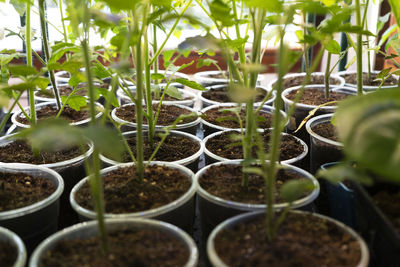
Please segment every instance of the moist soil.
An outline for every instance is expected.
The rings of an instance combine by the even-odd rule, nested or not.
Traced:
[[[166,93],[162,101],[180,101],[192,99],[194,98],[192,96],[188,96],[182,95],[182,98],[180,99],[174,97],[167,94]],[[157,101],[160,100],[161,96],[163,92],[160,92],[156,99],[155,94],[154,92],[151,93],[153,101]],[[134,93],[136,92],[131,92]]]
[[[374,73],[371,73],[371,76],[369,80],[368,75],[368,73],[363,73],[363,85],[370,86],[380,86],[381,81],[374,81],[376,78],[378,74]],[[345,79],[345,83],[357,85],[357,75],[356,73],[352,73],[350,74],[344,74],[340,75]],[[397,80],[392,76],[390,76],[384,83],[383,85],[385,86],[396,85],[398,84]]]
[[[189,252],[182,242],[167,232],[156,229],[145,229],[129,230],[114,231],[108,234],[108,242],[109,250],[107,254],[103,255],[100,245],[100,241],[98,237],[75,239],[77,240],[65,240],[59,243],[45,254],[42,259],[42,266],[57,266],[64,267],[87,266],[94,267],[131,266],[184,266],[189,258]]]
[[[12,267],[17,259],[17,248],[13,245],[11,243],[0,240],[0,266],[5,267]]]
[[[220,165],[211,167],[199,178],[199,183],[202,188],[211,194],[226,200],[251,204],[265,204],[265,185],[264,180],[261,176],[254,174],[249,174],[248,179],[248,188],[241,185],[243,174],[241,165]],[[295,179],[299,179],[302,177],[297,173],[290,170],[281,170],[278,171],[275,185],[277,189],[274,193],[276,203],[284,203],[285,201],[280,197],[279,192],[282,185],[287,181]],[[307,195],[310,192],[305,192],[303,197]]]
[[[229,72],[225,71],[223,73],[219,72],[220,73],[210,74],[209,74],[206,76],[205,77],[209,78],[224,79],[229,79]]]
[[[87,109],[82,109],[79,111],[77,111],[73,109],[68,106],[65,106],[60,116],[60,118],[62,118],[66,120],[71,123],[82,121],[89,118],[89,110]],[[49,104],[50,105],[42,106],[40,109],[36,110],[36,112],[37,120],[41,120],[52,117],[57,117],[55,116],[59,113],[58,112],[57,106]],[[29,120],[21,113],[22,114],[15,119],[20,123],[25,124],[27,125],[30,124]]]
[[[57,88],[60,96],[69,96],[73,91],[73,87],[68,85],[58,85]],[[37,91],[36,96],[50,98],[54,98],[54,96],[53,89],[45,89],[47,90],[43,90]],[[80,84],[76,87],[81,89],[75,93],[75,95],[83,96],[86,96],[87,94],[87,85],[85,84]]]
[[[228,87],[221,87],[219,88],[214,88],[207,91],[202,92],[202,96],[207,99],[213,101],[215,101],[221,103],[227,103],[232,102],[232,101],[229,96],[228,91]],[[260,102],[263,100],[267,93],[267,91],[257,88],[258,93],[255,98],[255,102]],[[272,99],[272,94],[271,97]]]
[[[312,130],[318,135],[333,141],[339,142],[336,128],[329,122],[324,122],[326,123],[321,123],[312,127]]]
[[[247,223],[240,223],[236,225],[229,230],[225,229],[215,237],[215,246],[217,253],[222,260],[230,266],[262,266],[293,267],[324,266],[328,267],[347,266],[357,266],[361,257],[361,251],[360,246],[354,238],[343,230],[339,228],[333,223],[320,218],[316,218],[309,215],[289,213],[286,219],[277,231],[276,236],[272,243],[268,241],[264,216],[260,216],[253,220]]]
[[[192,113],[190,110],[171,105],[162,105],[160,111],[159,116],[157,121],[157,125],[165,126],[172,125],[177,118],[181,115],[187,115]],[[136,123],[135,105],[126,105],[121,107],[117,108],[116,115],[123,120],[131,122]],[[190,118],[186,118],[180,121],[178,124],[183,124],[195,121],[198,118],[195,116]],[[159,104],[153,104],[153,109],[155,115]],[[146,123],[147,119],[143,116],[143,122]]]
[[[106,213],[120,214],[121,213],[130,213],[144,211],[160,207],[176,200],[184,194],[190,187],[190,182],[187,176],[183,175],[180,171],[162,166],[149,166],[145,171],[143,182],[139,181],[135,167],[131,167],[119,168],[106,174],[103,178],[105,209]],[[94,210],[90,189],[87,183],[75,194],[76,201],[85,208],[90,210]]]
[[[344,99],[350,96],[350,95],[342,93],[336,92],[330,92],[330,94],[329,98],[325,98],[325,94],[324,90],[316,89],[308,89],[306,90],[305,90],[303,95],[299,102],[303,104],[318,106],[328,102],[335,101],[339,101]],[[286,96],[287,98],[293,101],[295,98],[298,91],[299,90],[293,90],[288,94]],[[336,104],[331,104],[334,105]],[[332,105],[327,105],[330,106]]]
[[[238,134],[238,132],[232,132],[224,132],[220,135],[215,136],[209,139],[206,144],[206,148],[213,153],[219,156],[229,159],[243,159],[243,151],[241,143],[236,145],[235,144],[231,137],[234,133]],[[304,152],[304,148],[301,143],[292,136],[288,135],[283,135],[281,144],[280,149],[280,155],[279,160],[282,161],[290,159],[295,158],[300,155]],[[269,146],[270,132],[267,131],[263,133],[262,132],[261,136],[264,142],[264,149],[265,153],[269,153]],[[256,149],[253,150],[253,155],[256,156]]]
[[[232,112],[223,112],[222,110],[229,108],[234,108],[233,107],[218,107],[211,109],[207,110],[204,114],[203,119],[212,124],[231,129],[236,129],[241,128],[236,115]],[[264,129],[271,128],[272,120],[272,114],[264,112],[260,112],[257,117],[258,127]],[[244,126],[245,124],[246,111],[243,108],[239,113]]]
[[[35,157],[32,151],[32,147],[25,141],[21,140],[16,140],[4,146],[0,146],[0,162],[9,163],[27,163],[39,165],[40,164],[48,164],[65,161],[76,157],[82,154],[81,148],[77,147],[73,147],[68,149],[64,149],[59,151],[41,151],[39,156]]]
[[[39,177],[33,177],[24,173],[0,173],[0,212],[2,212],[20,208],[31,205],[44,199],[51,195],[55,190],[53,183],[48,179],[43,178]]]
[[[153,161],[162,161],[171,162],[181,160],[189,157],[195,154],[200,148],[199,144],[193,140],[185,136],[175,135],[169,135],[159,149],[156,155],[153,159]],[[155,137],[153,147],[149,145],[147,134],[144,141],[144,144],[143,150],[144,160],[148,160],[151,156],[155,148],[157,147],[161,140],[161,138],[157,136]],[[127,141],[132,152],[136,156],[136,137],[130,137]],[[128,152],[123,153],[123,162],[133,162]]]
[[[300,76],[296,77],[284,78],[284,89],[286,89],[288,88],[302,85],[303,82],[305,77],[303,76]],[[317,75],[319,76],[311,76],[310,79],[311,79],[308,85],[317,84],[325,84],[325,77],[323,76]],[[334,78],[330,77],[330,81],[329,81],[331,85],[339,85],[340,83],[340,81]]]
[[[381,190],[377,191],[372,197],[375,203],[388,218],[392,223],[398,233],[400,234],[400,191],[399,187],[387,186]]]

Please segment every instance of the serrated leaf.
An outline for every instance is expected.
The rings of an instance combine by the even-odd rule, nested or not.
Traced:
[[[183,99],[182,98],[182,95],[180,91],[174,86],[168,86],[166,89],[166,94],[170,96],[179,100]]]
[[[391,46],[399,55],[400,53],[400,39],[394,39],[396,40],[392,40],[389,42],[389,46]]]
[[[305,193],[310,191],[314,189],[314,184],[308,179],[300,179],[296,180],[292,180],[285,182],[282,186],[280,190],[280,194],[282,198],[286,201],[290,203],[295,201],[302,197]]]
[[[15,76],[21,76],[26,77],[30,75],[35,75],[39,72],[33,67],[32,67],[24,65],[17,65],[11,64],[7,66],[11,74]]]
[[[39,77],[35,79],[34,78],[33,83],[42,90],[47,88],[49,84],[49,79],[47,78],[41,77]]]
[[[71,108],[77,111],[80,111],[80,109],[87,106],[87,100],[84,96],[74,95],[73,96],[69,96],[69,99],[68,96],[61,96],[61,100],[64,104],[65,103]]]
[[[326,50],[333,54],[340,54],[341,52],[341,48],[339,44],[336,40],[332,39],[326,44],[325,48]]]
[[[215,64],[219,63],[215,60],[210,58],[206,58],[202,59],[199,59],[196,65],[196,68],[200,68],[204,66],[210,66],[211,64]]]
[[[119,107],[118,99],[117,98],[115,94],[109,94],[109,92],[108,90],[104,88],[100,88],[96,87],[95,90],[96,91],[102,95],[105,98],[106,102],[111,103],[111,105],[115,107]]]
[[[202,91],[206,91],[206,89],[204,87],[197,83],[193,81],[188,80],[184,78],[177,78],[173,81],[181,84],[183,84],[182,85],[190,87],[190,88]]]

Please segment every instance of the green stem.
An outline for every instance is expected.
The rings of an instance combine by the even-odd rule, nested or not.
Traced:
[[[362,65],[362,34],[358,32],[357,37],[356,57],[357,59],[357,91],[358,95],[362,95],[363,94],[363,90]],[[357,26],[361,26],[361,15],[360,4],[360,0],[355,0],[356,18],[356,22]]]
[[[63,10],[62,0],[59,0],[58,2],[60,13],[63,30],[63,35],[65,44],[66,43],[68,42],[67,32],[66,30],[65,21],[64,17]]]
[[[43,0],[38,0],[39,8],[40,22],[42,37],[43,45],[44,49],[45,59],[47,62],[50,58],[50,55],[49,44],[46,32],[47,32],[46,26],[45,11],[44,5],[45,1]],[[55,97],[57,106],[60,111],[61,107],[61,103],[59,94],[53,70],[49,70],[50,80],[53,88],[53,92]]]
[[[31,41],[32,41],[31,34],[31,3],[29,0],[26,5],[26,39],[25,37],[27,56],[26,54],[27,60],[27,66],[32,67],[33,67],[32,52],[31,53],[32,48]],[[35,102],[34,89],[30,89],[28,93],[29,95],[30,115],[30,119],[31,125],[35,125],[36,123],[36,117]]]
[[[242,66],[246,64],[245,48],[245,45],[243,44],[238,50],[239,59]],[[233,16],[234,14],[235,21],[238,21],[237,9],[236,4],[236,0],[232,0]],[[242,38],[241,37],[239,26],[239,23],[235,23],[235,28],[237,40],[238,39]],[[244,83],[246,86],[249,86],[249,80],[248,75],[247,73],[243,73],[243,77]]]
[[[327,99],[329,98],[330,88],[330,67],[332,54],[329,52],[328,51],[327,60],[327,64],[325,74],[325,98]]]
[[[143,67],[145,67],[145,81],[146,87],[145,85],[146,99],[146,107],[148,123],[148,140],[151,147],[153,147],[154,141],[154,135],[155,125],[152,102],[151,78],[150,69],[152,64],[147,64]],[[148,39],[147,26],[144,32],[144,62],[149,62],[149,54]]]

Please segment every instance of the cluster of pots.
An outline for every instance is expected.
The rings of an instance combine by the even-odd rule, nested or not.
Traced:
[[[247,204],[223,199],[213,195],[200,186],[199,180],[212,166],[239,165],[242,160],[232,160],[216,155],[207,149],[207,141],[226,132],[238,132],[238,128],[227,128],[213,124],[200,116],[195,121],[181,124],[170,134],[187,137],[192,140],[199,148],[194,155],[174,162],[162,162],[154,161],[149,165],[160,165],[177,170],[189,180],[191,185],[187,192],[173,202],[161,207],[145,211],[123,214],[105,214],[107,225],[110,230],[125,227],[157,229],[167,232],[183,242],[190,253],[186,266],[194,266],[198,264],[200,254],[191,236],[199,234],[192,229],[195,223],[200,224],[201,236],[198,241],[201,253],[207,251],[208,259],[213,266],[225,266],[215,251],[213,240],[222,229],[231,227],[240,222],[250,220],[266,210],[266,204]],[[70,160],[53,164],[34,165],[15,163],[1,163],[2,172],[17,172],[38,174],[51,180],[56,189],[54,193],[44,200],[26,207],[10,211],[0,212],[0,225],[18,234],[20,238],[8,230],[0,228],[0,240],[11,240],[20,253],[14,266],[24,266],[27,256],[23,242],[27,245],[29,253],[36,247],[30,258],[30,266],[39,266],[42,255],[61,240],[96,235],[98,226],[94,220],[96,216],[95,212],[81,206],[75,199],[75,194],[88,181],[83,166],[83,161],[91,155],[93,148],[91,144],[85,154]],[[326,106],[319,109],[316,116],[307,122],[306,127],[299,132],[293,133],[301,122],[315,106],[298,103],[294,115],[288,121],[285,135],[290,135],[302,145],[304,151],[299,156],[280,162],[284,167],[311,181],[315,189],[302,198],[294,202],[292,208],[312,212],[316,211],[315,200],[319,197],[320,185],[313,175],[323,164],[340,160],[342,145],[338,142],[320,136],[312,130],[316,124],[330,122],[335,106]],[[165,101],[163,105],[172,105],[199,114],[204,114],[211,109],[222,110],[233,106],[233,103],[219,103],[204,97],[203,92],[195,93],[182,87],[178,88],[180,84],[174,84],[184,97],[179,101]],[[366,243],[349,227],[354,227],[354,218],[343,218],[343,209],[339,206],[349,204],[333,202],[332,207],[333,217],[348,225],[335,221],[336,225],[358,240],[362,254],[358,266],[367,266],[369,259]],[[226,78],[208,78],[201,73],[194,76],[208,90],[225,88]],[[100,172],[102,176],[115,169],[132,166],[134,163],[118,163],[102,155],[102,161],[105,168]],[[123,125],[124,137],[135,136],[136,125],[132,122],[125,121],[117,116],[115,108],[111,113],[112,118]],[[331,75],[336,81],[332,91],[340,91],[346,94],[355,94],[354,87],[346,85],[344,79],[339,76]],[[80,224],[72,226],[57,221],[63,219],[63,212],[73,214],[79,218]],[[295,86],[285,90],[282,95],[286,108],[280,112],[285,119],[285,112],[293,102],[287,96],[290,92],[299,88]],[[264,104],[260,112],[272,114],[275,95],[271,94],[270,98]],[[120,88],[116,94],[122,106],[134,105]],[[0,145],[3,146],[12,141],[12,135],[0,138]],[[17,113],[12,117],[17,129],[27,127],[15,119],[21,114]],[[307,85],[306,90],[324,90],[324,85]],[[325,187],[329,194],[343,187],[329,185]],[[274,85],[274,80],[266,87],[259,86],[267,95]],[[280,202],[273,209],[280,210],[290,204]],[[135,89],[134,85],[128,85],[129,90],[134,93]],[[69,81],[58,76],[58,83]],[[60,225],[67,228],[55,233]],[[39,108],[50,103],[45,102],[38,105]],[[156,130],[162,130],[163,126],[156,126]],[[85,121],[76,125],[88,123]],[[347,192],[353,193],[346,187]],[[351,196],[349,202],[355,197]],[[98,116],[102,115],[100,110]]]

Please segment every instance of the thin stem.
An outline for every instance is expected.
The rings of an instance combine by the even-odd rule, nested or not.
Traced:
[[[358,95],[362,95],[363,94],[363,90],[362,65],[362,34],[358,32],[357,37],[356,57],[357,59],[357,91]],[[357,26],[361,26],[361,15],[360,4],[360,0],[355,0],[356,16],[356,22]]]
[[[147,64],[143,67],[145,67],[145,82],[146,86],[145,87],[146,107],[148,123],[148,138],[150,146],[153,147],[153,142],[154,144],[153,137],[154,139],[155,122],[153,116],[152,98],[151,81],[151,76],[150,72],[151,64]],[[144,32],[144,47],[143,51],[144,55],[144,62],[148,62],[149,60],[149,56],[148,37],[147,26]]]
[[[26,48],[27,66],[32,67],[33,67],[32,52],[31,53],[32,48],[31,43],[32,40],[31,35],[31,3],[29,0],[26,5],[26,39],[25,37],[26,44]],[[35,125],[36,123],[36,117],[35,102],[34,89],[29,89],[29,102],[31,114],[30,115],[30,119],[31,125]]]
[[[67,44],[68,40],[67,33],[66,29],[64,16],[63,11],[63,9],[62,0],[59,0],[58,2],[60,13],[63,30],[64,43],[65,41]]]
[[[330,88],[329,84],[330,82],[330,67],[332,54],[329,52],[328,51],[327,60],[327,64],[325,74],[325,98],[327,99],[329,98]]]
[[[2,132],[7,122],[11,116],[12,112],[16,105],[23,93],[21,90],[15,99],[12,105],[7,112],[8,113],[4,116],[0,125],[0,132]]]
[[[245,46],[243,43],[240,48],[238,50],[239,57],[241,65],[243,65],[246,63],[245,50]],[[232,5],[233,13],[235,21],[238,21],[237,9],[236,4],[236,0],[232,0]],[[237,23],[235,23],[235,27],[236,35],[237,39],[240,39],[241,37],[239,26],[239,24]],[[248,86],[249,80],[248,75],[247,73],[243,73],[243,79],[246,86]]]

